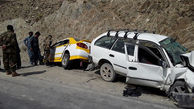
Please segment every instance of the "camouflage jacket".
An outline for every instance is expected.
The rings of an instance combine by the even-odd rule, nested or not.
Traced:
[[[52,38],[46,37],[44,41],[44,42],[43,46],[44,50],[50,50],[50,47],[52,43]]]
[[[8,53],[16,53],[18,50],[19,49],[16,37],[16,34],[15,33],[11,31],[6,31],[8,32],[4,32],[4,33],[0,35],[0,44],[1,46],[4,45],[7,47],[4,49],[3,48],[3,52]]]

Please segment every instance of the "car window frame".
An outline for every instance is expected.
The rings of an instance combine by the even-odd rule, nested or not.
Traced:
[[[125,54],[125,41],[121,38],[117,38],[116,40],[110,49],[111,50],[115,52],[116,52],[120,53]],[[113,49],[113,48],[118,41],[119,40],[123,40],[124,53],[114,50]]]
[[[139,52],[139,46],[145,47],[149,49],[150,51],[159,58],[154,52],[152,52],[153,51],[148,48],[148,47],[141,45],[142,42],[146,42],[154,44],[160,53],[163,59],[162,61],[166,62],[167,63],[167,67],[171,67],[170,66],[169,62],[163,50],[162,51],[162,47],[156,43],[151,41],[143,40],[138,40],[138,45],[137,43],[138,47],[138,52],[137,53]],[[138,58],[138,56],[136,57]],[[138,55],[139,54],[137,54],[137,55]],[[139,61],[140,60],[138,60],[138,61]]]
[[[51,46],[53,48],[57,47],[58,46],[64,45],[64,44],[62,44],[62,42],[64,42],[64,41],[68,41],[68,43],[65,44],[69,44],[69,39],[67,39],[57,42]],[[60,45],[57,45],[58,44],[61,43]],[[56,45],[57,45],[57,46]]]
[[[107,48],[107,47],[96,45],[97,41],[98,41],[103,38],[106,37],[116,38],[115,37],[116,36],[109,36],[105,35],[95,41],[94,46],[102,47],[103,48],[107,49],[111,49],[113,45],[114,45],[118,38],[117,37],[114,41],[110,46],[110,47]],[[112,38],[112,40],[113,40],[113,39]]]

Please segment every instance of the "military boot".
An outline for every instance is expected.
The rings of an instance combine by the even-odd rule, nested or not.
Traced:
[[[19,76],[21,75],[15,72],[12,72],[12,77]]]
[[[13,74],[9,71],[7,71],[6,74],[8,75]]]

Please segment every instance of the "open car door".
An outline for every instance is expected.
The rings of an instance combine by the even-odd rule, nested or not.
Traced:
[[[63,53],[65,48],[66,48],[69,42],[69,39],[64,39],[66,40],[60,41],[52,45],[50,51],[50,62],[61,62]]]
[[[130,49],[131,45],[130,43],[125,43],[125,51],[127,63],[126,62],[128,72],[127,73],[127,77],[126,82],[131,84],[135,84],[160,88],[161,86],[164,82],[163,71],[164,73],[163,67],[162,67],[160,62],[162,62],[159,57],[152,52],[149,48],[143,46],[137,45],[135,45],[135,50],[133,55],[135,60],[131,60],[129,56],[129,53],[131,53]]]

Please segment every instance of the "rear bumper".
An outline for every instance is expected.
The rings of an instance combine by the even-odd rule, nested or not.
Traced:
[[[77,59],[82,60],[88,60],[88,57],[78,56],[70,56],[70,60],[79,60]]]
[[[86,51],[82,50],[77,50],[77,51],[73,53],[74,52],[70,53],[70,60],[79,60],[77,59],[82,60],[88,60],[88,57],[89,55]]]

